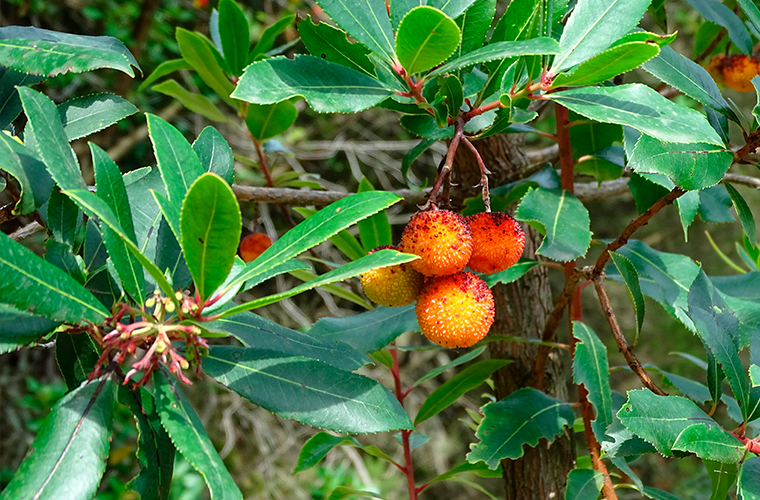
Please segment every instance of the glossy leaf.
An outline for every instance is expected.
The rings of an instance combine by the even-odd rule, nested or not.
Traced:
[[[293,15],[284,15],[283,17],[263,30],[260,37],[255,46],[250,52],[248,58],[248,63],[252,62],[268,54],[276,38],[292,24],[297,17]]]
[[[495,371],[512,362],[512,360],[500,359],[486,359],[469,366],[440,386],[428,396],[420,408],[414,421],[415,426],[431,418],[447,408],[456,401],[459,397],[483,384]]]
[[[88,381],[88,377],[97,364],[101,355],[101,350],[92,337],[85,333],[76,333],[60,332],[56,335],[55,344],[55,357],[57,364],[69,390],[74,390],[84,382]]]
[[[227,500],[243,499],[243,497],[216,451],[204,428],[200,419],[186,398],[175,380],[162,370],[156,370],[153,377],[156,407],[161,423],[179,452],[203,477],[207,485],[212,499]]]
[[[524,275],[531,269],[540,264],[535,260],[522,260],[505,270],[492,274],[482,276],[482,278],[491,289],[494,286],[498,283],[507,284],[516,281]]]
[[[637,26],[647,9],[651,0],[581,0],[577,4],[566,24],[560,39],[561,53],[555,59],[551,69],[553,73],[569,68],[585,61],[605,50],[617,40]]]
[[[205,83],[227,102],[231,102],[230,95],[235,87],[227,76],[217,60],[210,45],[202,35],[181,28],[177,28],[176,33],[176,39],[180,49],[183,59],[191,65]]]
[[[115,394],[115,385],[109,376],[75,389],[58,401],[43,422],[31,447],[32,451],[21,464],[10,483],[0,495],[1,500],[12,500],[24,498],[90,498],[95,495],[106,465],[112,426],[112,410]]]
[[[159,92],[175,99],[189,110],[199,114],[213,121],[224,123],[229,122],[227,116],[213,103],[203,95],[194,93],[187,90],[183,87],[174,79],[169,79],[151,87],[152,90]]]
[[[175,71],[184,70],[182,69],[189,70],[194,68],[184,59],[175,59],[161,62],[156,68],[140,85],[136,91],[141,92],[150,85],[159,79]]]
[[[495,469],[503,458],[516,459],[523,456],[523,445],[536,446],[542,438],[550,442],[563,433],[565,426],[572,427],[575,416],[570,404],[559,401],[535,389],[524,388],[516,391],[500,401],[486,405],[481,409],[485,417],[479,426],[476,436],[482,442],[471,445],[471,452],[466,456],[469,463],[484,461],[491,469]]]
[[[360,241],[347,230],[342,230],[328,240],[333,243],[335,247],[345,254],[349,259],[354,260],[362,257],[367,254]],[[311,209],[297,207],[292,210],[307,218],[311,217],[319,211]]]
[[[482,47],[484,42],[485,37],[489,30],[495,14],[495,0],[475,0],[465,11],[458,16],[455,16],[455,21],[459,27],[462,35],[462,40],[452,56],[455,60],[465,54]]]
[[[703,463],[711,480],[712,491],[709,500],[722,500],[729,497],[729,491],[736,481],[738,470],[737,466],[734,462],[729,464],[705,459],[703,459]]]
[[[547,97],[588,118],[605,123],[615,123],[628,126],[662,141],[678,143],[698,143],[702,142],[723,147],[723,142],[706,120],[699,112],[676,105],[648,87],[640,84],[630,84],[611,87],[591,87],[571,89],[547,95]]]
[[[60,323],[41,316],[36,316],[18,309],[6,304],[0,304],[0,354],[12,351],[56,329]]]
[[[516,220],[536,223],[542,226],[545,237],[543,242],[536,253],[558,261],[569,261],[586,254],[591,240],[590,221],[588,212],[580,201],[567,191],[553,190],[540,188],[530,190],[523,198],[515,214]]]
[[[743,457],[745,453],[744,445],[736,438],[717,425],[707,425],[703,423],[698,423],[685,428],[680,434],[673,445],[673,449],[691,452],[695,453],[698,457],[723,463],[737,464]]]
[[[232,96],[237,99],[257,104],[273,104],[297,96],[302,96],[316,112],[356,112],[372,107],[394,92],[378,80],[354,70],[313,56],[298,55],[293,59],[277,57],[257,62],[246,68]]]
[[[89,95],[69,100],[59,105],[58,109],[67,139],[71,141],[87,136],[104,129],[131,115],[135,114],[138,110],[134,105],[119,96],[107,93]]]
[[[380,212],[358,222],[357,225],[362,246],[366,253],[379,246],[392,244],[392,229],[385,212]],[[358,186],[358,192],[373,191],[375,187],[364,177]]]
[[[579,65],[572,73],[559,73],[552,83],[553,87],[591,85],[611,79],[618,75],[634,69],[659,54],[660,49],[656,44],[644,42],[629,42],[606,50]]]
[[[298,31],[302,41],[310,54],[316,57],[320,57],[328,61],[342,65],[365,74],[371,77],[375,77],[375,68],[367,56],[371,51],[361,44],[349,42],[345,32],[324,22],[313,23],[312,16],[308,16],[298,24]]]
[[[290,356],[300,356],[317,360],[343,370],[350,371],[355,370],[364,365],[369,361],[367,357],[340,340],[309,333],[302,333],[285,327],[250,312],[245,312],[240,314],[217,320],[206,324],[209,329],[226,332],[238,339],[244,346],[262,351],[275,352]]]
[[[44,77],[23,73],[3,66],[0,70],[0,128],[5,129],[18,117],[22,110],[22,108],[17,91],[17,87],[30,86],[44,79]]]
[[[383,432],[392,429],[411,428],[411,423],[406,413],[390,391],[375,381],[366,377],[341,370],[315,360],[260,349],[217,346],[213,346],[204,361],[204,371],[218,381],[252,402],[286,418],[291,418],[307,424],[338,432],[359,433]]]
[[[203,169],[197,156],[191,146],[180,132],[166,121],[155,115],[147,114],[147,122],[150,137],[159,169],[166,188],[166,193],[170,201],[177,205],[181,204],[191,184],[203,173]]]
[[[497,42],[473,51],[457,59],[451,61],[441,66],[429,73],[430,77],[452,72],[475,64],[516,56],[531,55],[558,54],[559,50],[557,42],[550,38],[544,37],[539,37],[528,40]]]
[[[373,310],[341,318],[323,318],[317,321],[309,331],[309,335],[321,339],[327,339],[344,342],[363,353],[373,353],[385,347],[402,334],[409,331],[419,331],[414,306],[409,306],[389,308],[381,306]]]
[[[209,126],[204,128],[193,143],[192,147],[196,154],[201,164],[203,171],[217,174],[226,182],[232,186],[234,179],[234,161],[232,151],[227,141],[214,127]]]
[[[573,321],[573,335],[580,343],[576,343],[573,361],[573,379],[576,384],[583,384],[588,392],[588,399],[594,407],[596,412],[596,418],[590,423],[598,441],[604,441],[605,431],[613,422],[612,405],[612,399],[610,386],[609,371],[606,348],[593,330],[583,323],[578,321]]]
[[[232,0],[220,0],[218,7],[219,15],[219,24],[225,28],[220,33],[222,48],[225,59],[228,64],[233,75],[237,76],[241,74],[243,69],[247,65],[248,52],[250,45],[250,36],[248,22],[242,9]]]
[[[77,230],[82,224],[82,215],[75,203],[62,194],[59,189],[53,187],[47,206],[47,227],[56,241],[74,248]]]
[[[205,173],[194,182],[188,191],[183,203],[180,222],[182,238],[181,242],[188,268],[192,275],[201,300],[208,298],[225,280],[231,269],[236,254],[242,227],[240,208],[230,186],[220,177],[211,173]]]
[[[35,164],[34,171],[45,171],[44,164],[29,150],[23,145],[5,134],[0,134],[0,156],[3,160],[0,168],[15,178],[18,182],[21,191],[19,200],[15,205],[14,213],[26,214],[34,211],[37,206],[41,206],[45,202],[42,193],[35,197],[34,185],[38,183],[33,183],[27,174],[28,164]],[[49,196],[53,185],[49,185],[44,197]]]
[[[298,269],[310,269],[309,265],[296,259],[291,259],[276,266],[268,271],[257,275],[253,278],[244,282],[241,287],[241,292],[252,288],[276,276]],[[252,267],[252,263],[248,263],[246,267]],[[242,274],[246,268],[245,268],[238,274]],[[235,280],[238,279],[236,275]]]
[[[351,36],[371,50],[389,61],[394,60],[393,32],[385,3],[380,0],[359,0],[350,4],[340,0],[321,0],[319,4],[326,14]]]
[[[291,101],[282,101],[275,104],[263,105],[250,104],[248,107],[246,118],[246,125],[252,136],[259,141],[280,135],[293,125],[298,115],[298,111]]]
[[[29,121],[27,125],[33,129],[37,147],[50,175],[62,189],[76,189],[85,187],[76,157],[68,142],[57,108],[51,100],[42,94],[27,88],[19,88],[18,90],[25,113]]]
[[[439,10],[428,6],[420,6],[414,8],[405,15],[399,26],[396,38],[396,56],[408,74],[412,74],[426,71],[446,60],[460,43],[461,39],[461,34],[458,27],[454,21]]]
[[[322,290],[332,295],[354,303],[368,310],[372,308],[368,301],[360,295],[340,286],[332,284],[326,284],[319,287]],[[290,275],[304,282],[308,282],[319,278],[320,276],[308,270],[302,269],[298,270],[294,270],[289,272]]]
[[[631,261],[624,256],[616,252],[609,252],[610,258],[618,271],[633,303],[634,312],[636,316],[636,339],[640,335],[645,313],[645,303],[639,280],[639,276]]]
[[[582,469],[578,468],[570,471],[568,475],[567,483],[564,500],[596,500],[605,482],[605,478],[603,474],[593,469]]]
[[[0,29],[0,65],[25,73],[51,77],[65,73],[79,73],[101,68],[117,69],[134,77],[132,66],[141,69],[134,57],[120,40],[112,37],[102,36],[86,36],[63,33],[32,27],[8,26]]]
[[[755,456],[745,460],[739,473],[738,482],[738,488],[739,498],[743,500],[757,500],[760,496],[760,457]]]
[[[753,215],[747,203],[737,189],[733,187],[730,183],[724,182],[723,184],[729,195],[736,211],[745,233],[750,242],[756,242],[757,240],[756,227]]]
[[[429,371],[422,377],[415,382],[411,387],[415,387],[437,376],[449,369],[458,366],[476,358],[485,351],[486,346],[480,346],[456,358],[442,366],[433,369]]]
[[[301,449],[293,474],[299,473],[312,467],[318,463],[333,449],[338,446],[348,445],[362,449],[372,455],[385,460],[392,462],[391,458],[374,446],[364,446],[359,441],[352,437],[348,436],[336,436],[323,432],[319,432],[313,436],[305,443]]]
[[[369,192],[356,194],[342,199],[331,204],[286,233],[262,254],[238,277],[236,281],[244,282],[296,256],[318,244],[354,223],[382,210],[402,199],[391,192],[377,191]]]
[[[749,32],[737,15],[730,9],[717,0],[685,0],[707,20],[723,27],[728,31],[728,35],[732,43],[738,47],[741,52],[746,54],[752,53],[753,45]]]

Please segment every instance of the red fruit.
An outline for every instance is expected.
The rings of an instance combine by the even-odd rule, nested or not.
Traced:
[[[417,272],[407,264],[400,264],[369,271],[360,275],[361,284],[366,296],[375,303],[389,307],[397,307],[410,304],[416,300],[424,281],[424,276]],[[386,245],[375,248],[370,253],[384,249],[398,249],[394,246]]]
[[[452,274],[463,270],[470,258],[473,246],[471,231],[463,217],[453,212],[446,210],[434,210],[419,213],[413,216],[403,231],[400,247],[400,251],[417,255],[421,258],[410,263],[414,269],[426,276],[443,276]]]
[[[474,245],[472,254],[467,266],[477,272],[490,274],[504,270],[515,264],[522,254],[525,242],[525,234],[517,221],[507,214],[501,213],[482,212],[465,218],[472,232]]]
[[[485,282],[471,272],[460,272],[452,275],[428,280],[424,286],[417,300],[416,309],[418,324],[423,334],[432,341],[442,346],[451,348],[471,346],[487,335],[494,319],[494,302],[492,294]]]
[[[246,262],[250,262],[254,260],[272,245],[272,241],[266,234],[260,233],[254,233],[247,236],[241,240],[240,247],[239,249],[241,258]]]

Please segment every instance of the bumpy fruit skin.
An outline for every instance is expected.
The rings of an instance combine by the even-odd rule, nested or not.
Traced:
[[[360,275],[360,280],[365,294],[372,302],[389,307],[398,307],[410,304],[416,300],[424,283],[424,277],[407,264],[398,265],[375,269]],[[384,249],[398,249],[394,246],[386,245],[373,249],[370,253]]]
[[[434,210],[419,213],[413,216],[403,231],[400,247],[401,251],[419,256],[421,258],[410,263],[414,269],[426,276],[443,276],[452,274],[463,270],[470,258],[473,247],[473,241],[470,229],[462,216],[447,210]]]
[[[250,262],[254,260],[268,248],[272,245],[272,241],[266,234],[260,233],[254,233],[247,236],[241,241],[239,250],[241,258],[246,262]]]
[[[728,57],[723,68],[724,79],[727,86],[737,91],[744,92],[748,92],[755,89],[751,82],[752,78],[757,75],[760,68],[760,60],[743,54],[737,54]]]
[[[466,217],[466,221],[469,225],[472,232],[474,245],[472,254],[467,266],[474,271],[489,274],[505,270],[515,264],[519,259],[524,249],[525,241],[525,234],[517,221],[507,214],[500,213],[483,212]]]
[[[470,347],[487,335],[494,320],[494,304],[493,295],[484,281],[471,272],[460,272],[452,275],[427,280],[419,296],[415,307],[419,326],[423,334],[433,342],[448,348],[461,348]]]

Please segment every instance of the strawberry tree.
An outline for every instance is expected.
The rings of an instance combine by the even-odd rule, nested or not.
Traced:
[[[107,93],[56,104],[28,86],[60,73],[112,68],[131,74],[138,63],[117,40],[60,34],[32,28],[0,27],[0,78],[2,167],[16,214],[24,214],[49,231],[44,260],[17,242],[22,234],[0,235],[0,345],[3,351],[52,340],[69,391],[46,419],[27,457],[0,498],[91,498],[106,466],[115,401],[131,409],[140,429],[139,474],[129,486],[146,498],[167,498],[176,452],[202,473],[213,499],[243,498],[181,389],[201,373],[278,415],[341,434],[364,434],[398,430],[404,460],[354,437],[319,432],[302,448],[295,472],[314,466],[335,446],[354,446],[397,467],[406,477],[409,498],[415,498],[433,484],[471,471],[485,478],[532,470],[539,485],[519,498],[617,498],[616,489],[631,487],[650,498],[673,498],[670,494],[643,484],[628,463],[642,454],[700,458],[712,480],[712,498],[725,497],[733,488],[742,499],[759,496],[760,448],[753,426],[760,413],[760,311],[756,289],[760,254],[753,215],[736,185],[758,186],[757,179],[730,170],[757,160],[752,154],[760,145],[760,106],[744,111],[723,96],[707,70],[671,49],[664,2],[599,0],[513,0],[497,20],[494,0],[468,0],[419,2],[362,0],[354,4],[322,0],[319,7],[338,26],[303,18],[297,28],[308,54],[260,58],[271,46],[249,49],[239,10],[232,0],[220,1],[217,43],[187,32],[178,33],[183,58],[154,73],[153,79],[189,66],[244,119],[266,173],[261,109],[285,130],[293,123],[292,100],[302,98],[317,113],[356,113],[374,106],[401,113],[401,126],[422,139],[405,157],[403,172],[433,143],[444,140],[448,147],[431,187],[410,186],[424,195],[423,211],[456,204],[457,192],[477,189],[478,196],[463,196],[464,213],[511,209],[538,242],[516,265],[482,277],[497,292],[534,274],[557,268],[565,283],[533,339],[506,329],[445,366],[436,368],[410,387],[402,387],[396,337],[417,327],[413,308],[379,308],[347,318],[321,320],[304,334],[265,320],[250,311],[316,287],[416,259],[394,250],[368,251],[392,243],[389,221],[381,212],[402,197],[366,186],[310,215],[249,264],[235,257],[242,225],[238,198],[257,197],[233,185],[233,152],[217,130],[209,126],[191,143],[171,124],[150,113],[145,116],[157,165],[124,174],[100,147],[90,146],[96,184],[87,186],[70,144],[138,111],[129,102]],[[704,380],[691,380],[639,361],[607,297],[610,280],[623,283],[631,297],[637,337],[645,320],[644,295],[658,303],[704,347]],[[635,238],[636,232],[668,205],[676,205],[685,238],[696,215],[713,222],[733,221],[732,205],[743,229],[739,265],[720,252],[738,274],[711,277],[689,256],[660,251]],[[412,450],[426,441],[418,427],[494,375],[498,399],[482,407],[470,452],[458,466],[435,478],[416,478]],[[510,183],[493,183],[498,167],[489,160],[488,142],[528,131],[557,142],[558,168],[537,169]],[[233,297],[275,276],[307,267],[297,256],[328,238],[354,252],[349,262],[283,293],[237,304]],[[728,36],[727,50],[747,55],[760,34],[760,11],[750,0],[738,0],[734,12],[716,1],[688,2],[707,19],[723,27],[704,52],[705,58]],[[594,240],[585,200],[618,189],[623,179],[641,213],[613,240]],[[641,386],[624,395],[611,390],[607,351],[598,333],[582,320],[581,290],[592,285],[612,337]],[[492,357],[469,365],[429,396],[412,420],[402,405],[410,391],[444,371],[481,356],[487,344]],[[569,352],[575,404],[550,392],[553,359]],[[216,108],[167,81],[157,87],[213,121]],[[354,371],[371,360],[391,369],[394,391]],[[563,445],[576,423],[588,451],[587,466],[573,467],[574,452]],[[662,83],[657,89],[638,83],[621,84],[620,75],[640,67]],[[499,373],[519,365],[519,387],[500,390]],[[476,164],[475,186],[458,183],[466,160]],[[558,342],[557,329],[567,310],[571,329],[569,345]],[[636,28],[647,10],[664,35]],[[561,459],[529,464],[528,455],[540,447],[544,456],[563,453]],[[599,184],[595,192],[575,182],[578,174],[592,175]],[[507,359],[505,345],[528,346],[522,359]],[[728,426],[712,417],[722,404],[735,424]],[[665,97],[680,92],[697,104],[687,107]],[[23,110],[27,125],[17,132],[11,124]],[[497,299],[496,317],[508,315],[510,306]],[[358,222],[361,242],[343,231]],[[333,498],[362,494],[340,486]],[[555,130],[538,128],[553,111]],[[220,345],[215,337],[232,337],[233,344]],[[731,143],[729,131],[740,131],[738,143]],[[760,76],[750,82],[760,95]],[[527,293],[523,304],[541,299]]]

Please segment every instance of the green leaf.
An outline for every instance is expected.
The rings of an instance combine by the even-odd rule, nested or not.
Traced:
[[[244,282],[300,254],[336,234],[347,227],[401,200],[399,196],[389,192],[381,191],[373,191],[349,196],[335,202],[299,224],[284,235],[254,261],[248,265],[235,282]]]
[[[142,499],[168,499],[171,485],[175,455],[175,448],[169,436],[161,425],[154,398],[146,389],[132,390],[120,385],[118,393],[118,401],[130,409],[136,421],[138,432],[137,451],[136,455],[140,466],[140,473],[126,485],[130,490],[140,494]]]
[[[5,129],[18,117],[22,110],[22,108],[17,91],[17,87],[26,86],[30,86],[44,79],[43,77],[24,73],[9,68],[3,67],[0,70],[0,128]]]
[[[456,358],[442,366],[433,369],[429,371],[422,377],[415,382],[411,387],[416,387],[424,382],[437,376],[449,369],[458,366],[478,357],[484,352],[486,346],[480,346],[470,351],[463,355]]]
[[[47,228],[49,229],[56,241],[67,245],[70,247],[74,247],[77,230],[82,224],[83,217],[77,206],[67,197],[63,195],[57,187],[54,187],[49,197],[47,208]]]
[[[225,114],[213,103],[205,96],[188,91],[172,78],[151,87],[153,90],[174,98],[189,110],[199,114],[215,122],[227,123],[229,120]]]
[[[457,117],[464,100],[462,85],[456,75],[445,76],[439,77],[439,89],[436,95],[439,98],[443,98],[447,109],[447,115],[453,119]]]
[[[357,223],[360,239],[365,253],[380,246],[392,244],[392,229],[385,212],[380,212],[360,221]],[[374,187],[366,178],[362,178],[358,188],[357,192],[374,191]]]
[[[682,56],[669,47],[663,47],[659,55],[644,64],[642,68],[657,78],[703,104],[712,108],[729,118],[738,123],[739,119],[721,94],[715,82],[709,74],[703,67],[689,59]]]
[[[60,323],[41,316],[36,316],[18,309],[6,304],[0,304],[0,354],[10,352],[56,329]]]
[[[101,350],[90,335],[86,333],[76,333],[60,332],[56,335],[55,348],[55,357],[57,364],[69,390],[73,390],[80,386],[83,382],[87,381],[90,374],[96,366],[101,356]]]
[[[593,469],[582,469],[578,468],[570,471],[568,475],[567,483],[564,500],[596,500],[605,482],[605,478],[603,474]]]
[[[634,433],[653,445],[663,455],[670,458],[673,454],[674,445],[683,431],[692,425],[699,424],[720,429],[717,423],[703,411],[691,400],[677,396],[657,396],[648,389],[628,391],[628,401],[617,414],[623,425]]]
[[[276,276],[298,269],[310,269],[309,265],[296,259],[291,259],[276,266],[268,271],[257,275],[253,278],[244,282],[241,288],[241,292],[252,288]],[[241,274],[246,270],[244,269],[238,274]],[[251,266],[250,262],[247,266]]]
[[[136,243],[131,210],[127,193],[119,168],[111,159],[106,152],[94,144],[90,143],[97,189],[97,195],[109,206],[126,236],[134,245]],[[145,282],[142,267],[136,257],[128,250],[127,245],[116,232],[105,226],[102,229],[104,243],[126,292],[141,305],[145,296]]]
[[[246,125],[252,136],[259,141],[280,135],[293,125],[298,115],[298,111],[293,103],[289,101],[282,101],[275,104],[263,105],[250,104],[248,107],[246,118]]]
[[[284,292],[247,302],[222,313],[222,317],[268,305],[317,287],[346,279],[376,268],[396,265],[414,260],[416,256],[400,253],[394,250],[381,250],[350,263],[346,264],[320,276],[316,279],[309,281]]]
[[[85,188],[85,183],[82,177],[76,157],[68,142],[57,108],[51,100],[42,94],[27,88],[19,88],[18,90],[24,110],[29,121],[27,126],[32,128],[39,152],[51,176],[62,189],[70,189]]]
[[[732,201],[724,185],[719,185],[699,191],[700,200],[699,213],[703,220],[711,222],[730,222],[736,220],[731,211]]]
[[[206,373],[247,399],[281,416],[336,432],[367,433],[382,432],[393,429],[411,428],[411,423],[406,413],[390,391],[375,381],[364,376],[344,371],[312,359],[259,349],[218,346],[213,346],[203,362]]]
[[[216,451],[204,428],[200,419],[186,398],[176,381],[162,370],[156,370],[153,377],[156,408],[162,425],[170,437],[176,448],[182,455],[203,477],[209,489],[211,499],[229,500],[242,499],[243,497]]]
[[[452,56],[452,58],[458,58],[465,54],[482,47],[486,36],[491,26],[495,13],[496,0],[475,0],[465,11],[458,16],[454,16],[462,35],[462,40]]]
[[[177,28],[176,33],[176,37],[183,59],[191,65],[205,83],[223,99],[234,106],[230,96],[234,88],[234,86],[224,73],[215,56],[210,45],[204,37],[200,34],[188,31],[182,28]]]
[[[196,154],[201,164],[203,171],[217,174],[229,184],[232,185],[234,178],[234,161],[232,151],[228,143],[221,134],[213,127],[209,126],[204,128],[193,143],[192,147]]]
[[[495,371],[512,362],[512,360],[500,359],[486,359],[469,366],[440,386],[428,396],[420,408],[414,422],[416,426],[434,416],[447,408],[461,396],[484,383]]]
[[[69,100],[59,105],[58,110],[63,123],[64,131],[68,140],[72,141],[87,136],[104,129],[131,115],[135,114],[138,110],[134,105],[119,96],[107,93],[89,95]]]
[[[752,53],[753,45],[749,32],[743,23],[733,11],[717,0],[685,0],[707,20],[723,27],[728,31],[728,35],[732,43],[736,45],[743,54]]]
[[[12,305],[20,309],[41,315],[57,321],[79,324],[84,319],[98,324],[109,315],[108,311],[86,290],[70,276],[63,271],[39,258],[29,250],[15,242],[3,233],[0,237],[0,302]]]
[[[323,318],[317,321],[309,331],[309,335],[319,339],[326,339],[343,342],[366,354],[378,351],[388,345],[400,335],[408,331],[419,331],[414,306],[409,306],[389,308],[382,306],[370,311],[341,318]]]
[[[615,123],[628,126],[662,141],[678,143],[698,143],[702,142],[723,147],[723,142],[704,117],[698,112],[675,104],[648,87],[640,84],[630,84],[611,87],[591,87],[571,89],[546,95],[551,99],[588,118],[607,123]]]
[[[573,335],[577,340],[573,362],[573,379],[576,384],[583,384],[588,392],[588,398],[596,410],[596,418],[590,423],[596,437],[599,442],[603,442],[606,430],[613,422],[611,389],[610,388],[609,369],[606,348],[592,329],[580,321],[573,321]]]
[[[65,73],[79,73],[101,68],[117,69],[134,77],[132,66],[141,69],[134,57],[122,42],[113,37],[101,36],[86,36],[63,33],[31,27],[9,26],[0,29],[0,65],[25,73],[51,77]]]
[[[14,214],[18,213],[25,214],[30,213],[45,202],[45,197],[49,196],[52,188],[52,179],[45,193],[35,196],[35,186],[40,184],[39,179],[33,183],[27,174],[28,170],[40,171],[45,172],[44,164],[29,150],[23,145],[5,134],[0,134],[0,157],[3,158],[0,168],[12,176],[17,180],[21,190],[20,197],[14,209]],[[30,164],[35,166],[30,168]]]
[[[202,301],[208,298],[225,280],[231,269],[236,254],[242,227],[242,218],[237,200],[229,185],[221,177],[211,173],[205,173],[198,178],[189,189],[182,205],[181,220],[181,242],[188,268],[192,275],[197,289]]]
[[[539,37],[528,40],[510,41],[492,43],[479,49],[473,51],[459,58],[449,62],[430,72],[428,76],[432,77],[451,72],[476,64],[510,57],[526,55],[534,55],[555,54],[559,53],[559,45],[553,39],[545,37]]]
[[[483,478],[487,478],[502,477],[503,473],[500,466],[494,471],[488,468],[488,466],[484,463],[479,462],[474,464],[464,462],[452,468],[429,481],[430,484],[449,479],[460,473],[472,472]]]
[[[153,145],[155,157],[166,189],[166,193],[170,201],[177,205],[181,204],[191,184],[203,173],[203,169],[197,156],[191,146],[180,132],[170,124],[159,117],[150,113],[146,114],[150,138]]]
[[[298,23],[298,31],[302,41],[310,54],[364,73],[371,77],[375,77],[375,68],[367,56],[371,51],[361,44],[349,42],[344,31],[323,22],[314,23],[310,15]]]
[[[629,160],[628,165],[639,173],[660,173],[669,176],[677,186],[687,190],[696,190],[712,186],[718,183],[731,165],[733,158],[733,154],[730,150],[708,144],[680,144],[666,143],[643,134],[637,142],[632,155]]]
[[[643,493],[646,497],[651,498],[657,500],[680,500],[679,498],[667,492],[653,487],[645,486]]]
[[[590,244],[592,234],[589,228],[590,221],[588,212],[581,202],[570,193],[563,190],[552,190],[540,188],[530,190],[523,198],[515,214],[515,218],[520,221],[533,222],[540,224],[544,229],[545,239],[536,253],[555,260],[567,262],[585,254]]]
[[[264,30],[255,46],[250,52],[248,59],[248,63],[252,62],[257,59],[263,57],[271,48],[277,36],[281,34],[285,29],[295,21],[296,16],[292,15],[286,15],[265,29]]]
[[[591,85],[608,80],[618,75],[634,69],[659,54],[660,49],[655,43],[641,42],[631,42],[616,46],[600,53],[579,65],[572,73],[561,73],[551,82],[554,87]]]
[[[600,53],[609,47],[617,40],[632,30],[640,21],[647,9],[651,0],[621,0],[585,1],[581,0],[577,4],[567,22],[560,39],[561,53],[555,58],[550,72],[555,73],[583,62]]]
[[[743,444],[736,438],[717,425],[708,425],[702,423],[689,426],[682,431],[673,445],[673,449],[695,453],[698,457],[727,464],[736,464],[744,457],[745,451]]]
[[[328,284],[318,287],[321,289],[330,294],[348,301],[352,302],[369,310],[371,307],[363,297],[351,291],[337,285]],[[313,273],[308,270],[303,269],[299,269],[288,272],[290,275],[304,282],[308,282],[313,280],[319,278],[319,275]]]
[[[357,2],[347,3],[343,0],[321,0],[319,4],[326,14],[350,35],[371,50],[390,62],[394,59],[393,32],[385,3],[380,0],[358,0]]]
[[[184,59],[175,59],[173,60],[163,61],[138,87],[137,92],[142,92],[151,84],[161,78],[175,71],[184,70],[189,70],[194,68]]]
[[[738,473],[738,469],[735,463],[728,464],[706,459],[703,459],[703,463],[710,477],[712,485],[711,495],[709,500],[722,500],[729,497],[729,491],[736,481]]]
[[[303,333],[284,327],[250,312],[246,312],[214,321],[206,324],[209,329],[222,331],[228,333],[236,338],[247,347],[263,351],[278,352],[284,355],[297,356],[314,359],[346,371],[356,370],[368,362],[367,357],[340,340],[307,333]]]
[[[63,270],[70,275],[80,284],[85,284],[85,279],[83,260],[74,255],[72,249],[69,245],[55,241],[51,238],[45,242],[45,260]]]
[[[482,278],[490,288],[499,283],[506,284],[511,283],[517,280],[527,273],[532,268],[540,264],[537,260],[522,260],[505,270],[493,274],[481,276]]]
[[[112,426],[112,410],[115,394],[115,385],[109,375],[73,390],[56,403],[49,415],[44,420],[31,448],[33,450],[21,464],[11,481],[0,496],[1,500],[14,500],[24,498],[91,498],[95,495],[106,465]]]
[[[271,104],[285,100],[295,96],[302,96],[315,111],[353,113],[372,107],[394,92],[379,81],[364,74],[341,65],[312,56],[296,55],[294,59],[283,57],[277,57],[257,62],[246,68],[232,96],[237,99],[258,104]]]
[[[760,498],[760,457],[755,456],[745,460],[739,473],[738,484],[738,490],[739,498],[743,500],[756,500]]]
[[[557,400],[533,388],[521,388],[499,402],[490,403],[481,409],[485,417],[479,426],[476,435],[482,442],[471,445],[471,452],[466,456],[469,463],[484,461],[491,469],[495,469],[502,458],[517,459],[523,456],[523,445],[536,446],[542,437],[551,443],[556,436],[563,434],[565,425],[571,428],[576,417],[571,405]]]
[[[242,9],[232,0],[220,0],[218,5],[219,19],[219,25],[224,27],[220,32],[221,43],[225,59],[233,75],[238,76],[242,73],[243,68],[247,65],[248,53],[250,45],[250,35],[248,22]]]
[[[756,242],[757,240],[755,221],[751,211],[747,203],[737,189],[727,182],[723,182],[723,183],[730,197],[746,235],[750,242]]]
[[[645,303],[643,294],[641,288],[638,274],[635,267],[628,258],[616,252],[609,252],[612,261],[619,273],[633,303],[634,311],[636,315],[636,340],[639,337],[643,323],[645,311]],[[634,340],[633,345],[638,344]]]
[[[429,70],[447,59],[461,42],[461,34],[458,27],[454,21],[439,10],[428,6],[419,6],[408,12],[404,17],[399,26],[396,38],[396,52],[398,59],[409,75]]]
[[[307,470],[321,461],[331,450],[337,446],[347,445],[359,448],[371,455],[393,463],[393,461],[390,457],[375,446],[365,446],[352,437],[336,436],[323,432],[319,432],[313,436],[305,443],[300,452],[293,474]]]
[[[737,0],[738,5],[739,5],[746,15],[749,21],[752,26],[756,31],[760,31],[760,10],[757,5],[750,0]]]

